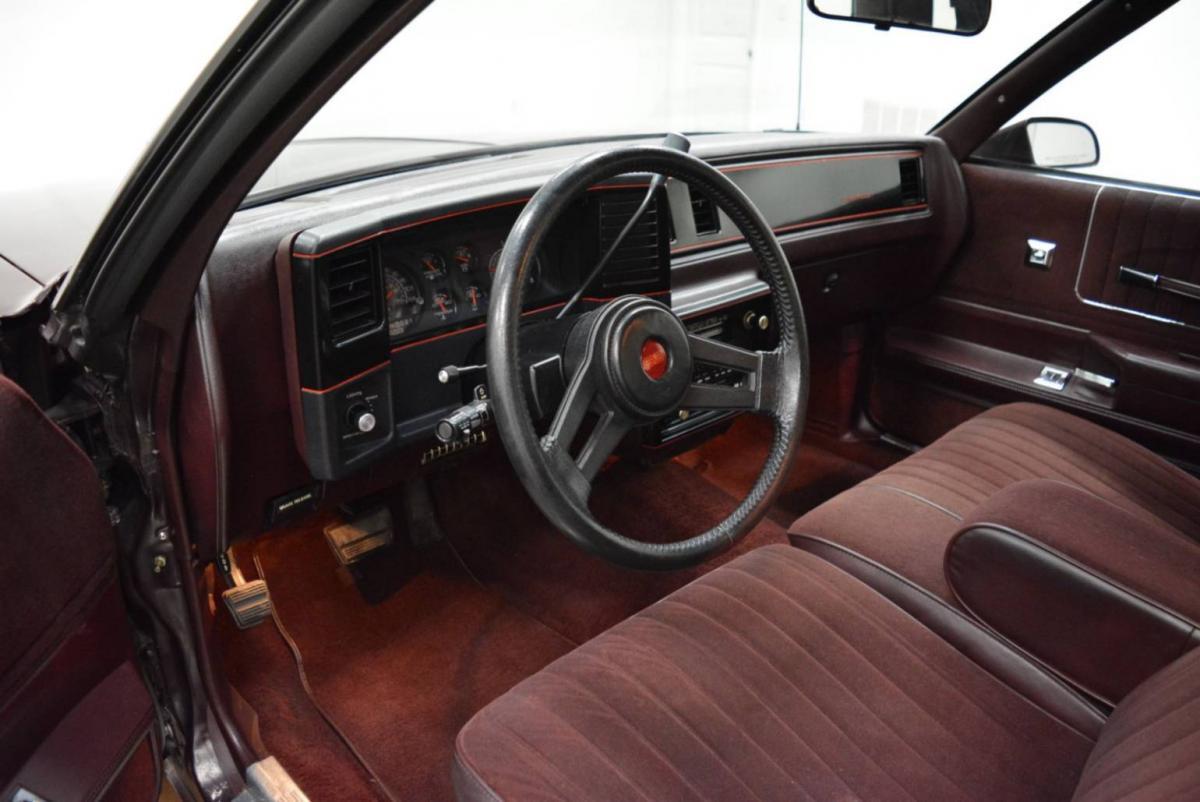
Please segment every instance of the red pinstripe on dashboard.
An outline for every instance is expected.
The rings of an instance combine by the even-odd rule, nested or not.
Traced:
[[[313,260],[388,234],[462,216],[504,207],[527,203],[531,197],[523,197],[455,211],[394,226],[371,233],[318,253],[311,254],[292,251],[293,258]],[[922,152],[914,150],[899,151],[884,151],[795,158],[777,161],[766,161],[717,167],[723,173],[735,173],[749,170],[798,166],[836,161],[887,158],[920,157]],[[773,229],[777,234],[799,228],[872,216],[894,213],[901,210],[917,211],[928,208],[927,204],[919,206],[901,207],[862,213],[858,215],[834,217],[809,221]],[[674,248],[670,253],[678,253],[738,241],[740,236]],[[649,183],[621,183],[591,187],[588,191],[594,191],[647,188]]]
[[[532,197],[524,197],[451,212],[402,224],[375,232],[315,254],[293,252],[292,257],[303,259],[318,259],[336,252],[388,234],[457,217],[509,206],[527,203]],[[608,184],[589,188],[589,191],[597,191],[631,189],[646,189],[649,183],[625,183],[623,184]]]
[[[897,207],[893,207],[852,214],[828,217],[777,227],[773,229],[776,234],[780,234],[811,227],[849,221],[897,214],[901,212],[919,212],[928,210],[929,206],[923,203]],[[672,255],[736,242],[744,241],[744,237],[739,235],[677,247],[671,250]]]
[[[292,258],[313,260],[388,234],[470,214],[527,203],[531,198],[523,197],[455,211],[417,220],[380,230],[318,253],[311,254],[292,252]],[[837,161],[888,158],[921,157],[921,151],[908,150],[904,151],[884,151],[795,158],[777,161],[767,161],[717,167],[725,174],[760,169],[779,168]],[[919,212],[928,210],[928,204],[909,205],[816,219],[773,228],[776,234],[822,225],[888,215],[904,212]],[[392,354],[417,346],[482,329],[486,326],[486,321],[401,344],[390,349]],[[672,255],[743,241],[744,237],[735,236],[672,248]],[[303,392],[317,394],[330,392],[388,365],[390,360],[378,364],[330,387],[322,389],[302,387]],[[649,183],[621,183],[591,187],[589,191],[629,189],[645,189]],[[523,312],[522,317],[562,307],[563,301]],[[607,302],[613,298],[586,297],[581,300],[600,303]],[[669,290],[643,293],[648,296],[669,295]]]
[[[335,384],[329,387],[321,389],[313,389],[305,387],[301,387],[301,391],[312,394],[324,394],[335,390],[383,368],[389,364],[385,361],[377,364]]]
[[[482,329],[487,326],[486,321],[457,329],[441,333],[398,345],[390,349],[390,353],[395,353],[417,346]],[[301,387],[302,392],[313,394],[322,394],[332,391],[384,367],[389,364],[391,360],[380,363],[338,383],[328,388],[318,389]],[[557,302],[545,306],[523,311],[522,316],[529,316],[559,308],[563,306],[566,302]],[[596,303],[603,303],[613,300],[613,297],[599,297],[585,296],[579,300]],[[669,294],[669,290],[640,293],[649,297],[661,296]]]

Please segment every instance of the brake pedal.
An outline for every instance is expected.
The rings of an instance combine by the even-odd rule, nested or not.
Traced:
[[[357,516],[348,522],[328,525],[324,530],[326,540],[341,566],[349,567],[359,562],[372,553],[392,544],[394,538],[391,512],[385,505]]]
[[[272,604],[267,583],[262,579],[247,581],[229,553],[220,555],[218,563],[228,588],[222,592],[222,600],[238,628],[244,630],[254,627],[272,616]]]

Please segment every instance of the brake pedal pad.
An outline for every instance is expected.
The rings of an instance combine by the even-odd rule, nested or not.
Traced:
[[[227,608],[239,629],[246,630],[259,624],[271,616],[272,606],[267,584],[263,579],[249,581],[245,581],[223,591],[222,596]]]
[[[328,525],[324,530],[325,537],[338,562],[343,566],[348,567],[354,565],[373,552],[391,544],[394,538],[391,512],[385,505],[358,516],[348,522]]]

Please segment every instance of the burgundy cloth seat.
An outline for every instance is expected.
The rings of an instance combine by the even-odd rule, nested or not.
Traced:
[[[1135,691],[1108,722],[1075,693],[1026,662],[961,614],[892,573],[880,570],[871,585],[802,550],[775,545],[755,550],[713,571],[551,664],[479,712],[459,733],[453,772],[460,800],[787,800],[806,799],[1037,800],[1176,799],[1200,790],[1200,652],[1192,652]]]
[[[881,472],[804,515],[788,531],[797,544],[807,538],[830,541],[887,566],[953,604],[959,603],[947,580],[944,558],[948,545],[974,512],[1003,490],[1028,480],[1051,480],[1077,488],[1141,522],[1143,529],[1167,552],[1187,554],[1200,561],[1200,481],[1150,451],[1113,432],[1062,411],[1034,404],[1018,403],[993,408],[960,425],[919,452]],[[1132,557],[1116,545],[1097,562],[1098,544],[1088,541],[1093,531],[1071,525],[1071,517],[1055,518],[1046,510],[1047,525],[1061,524],[1055,546],[1069,552],[1088,553],[1085,561],[1102,574],[1121,569],[1121,561]],[[1193,609],[1181,611],[1194,620],[1200,613],[1200,595]]]

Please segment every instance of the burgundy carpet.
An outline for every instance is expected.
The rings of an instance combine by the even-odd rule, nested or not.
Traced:
[[[337,800],[387,800],[386,796],[338,735],[321,716],[306,693],[287,644],[270,621],[247,631],[239,631],[223,608],[217,614],[219,640],[227,678],[258,715],[259,735],[268,752],[275,755],[313,802],[333,802]],[[239,559],[249,567],[250,549],[238,549]]]
[[[501,595],[478,586],[457,566],[397,546],[392,566],[383,565],[381,573],[391,575],[398,589],[377,604],[369,604],[344,570],[340,570],[318,527],[266,536],[255,543],[255,552],[267,579],[279,619],[297,646],[314,699],[353,746],[391,799],[451,800],[450,757],[455,734],[473,713],[520,680],[572,648],[573,644],[505,603]],[[352,792],[318,794],[301,782],[314,801],[359,798]],[[375,576],[367,581],[377,589],[388,584],[388,577]],[[290,771],[290,755],[278,755]]]
[[[740,499],[750,489],[764,461],[772,434],[770,423],[759,416],[745,415],[737,418],[728,432],[677,458],[677,462],[690,468],[727,493]],[[874,469],[805,442],[797,450],[786,485],[769,514],[770,518],[786,529],[795,520],[813,508],[874,474]]]
[[[731,550],[698,567],[664,574],[621,569],[583,552],[546,522],[515,476],[501,448],[495,447],[429,479],[446,542],[417,550],[398,542],[388,557],[376,555],[357,583],[336,562],[323,539],[320,522],[263,536],[249,545],[268,580],[280,623],[294,643],[313,699],[308,699],[285,641],[269,624],[244,634],[222,628],[232,682],[260,714],[263,740],[315,802],[345,799],[451,799],[449,762],[456,732],[482,706],[550,661],[732,557],[762,545],[786,542],[785,526],[799,514],[869,474],[870,470],[819,449],[803,448],[787,488],[773,512]],[[660,543],[697,534],[729,514],[757,474],[771,431],[753,419],[743,418],[727,434],[684,456],[649,469],[618,461],[599,477],[591,508],[603,522],[630,536]]]
[[[485,583],[498,589],[518,607],[575,642],[585,641],[734,556],[761,545],[787,542],[785,528],[766,519],[733,548],[700,566],[668,573],[635,571],[615,566],[580,550],[546,520],[524,490],[502,452],[496,451],[451,473],[432,477],[433,494],[439,518],[448,539],[472,570]],[[591,507],[600,520],[624,535],[651,542],[669,542],[698,534],[718,522],[736,507],[739,500],[674,460],[651,468],[618,462],[597,478]]]

